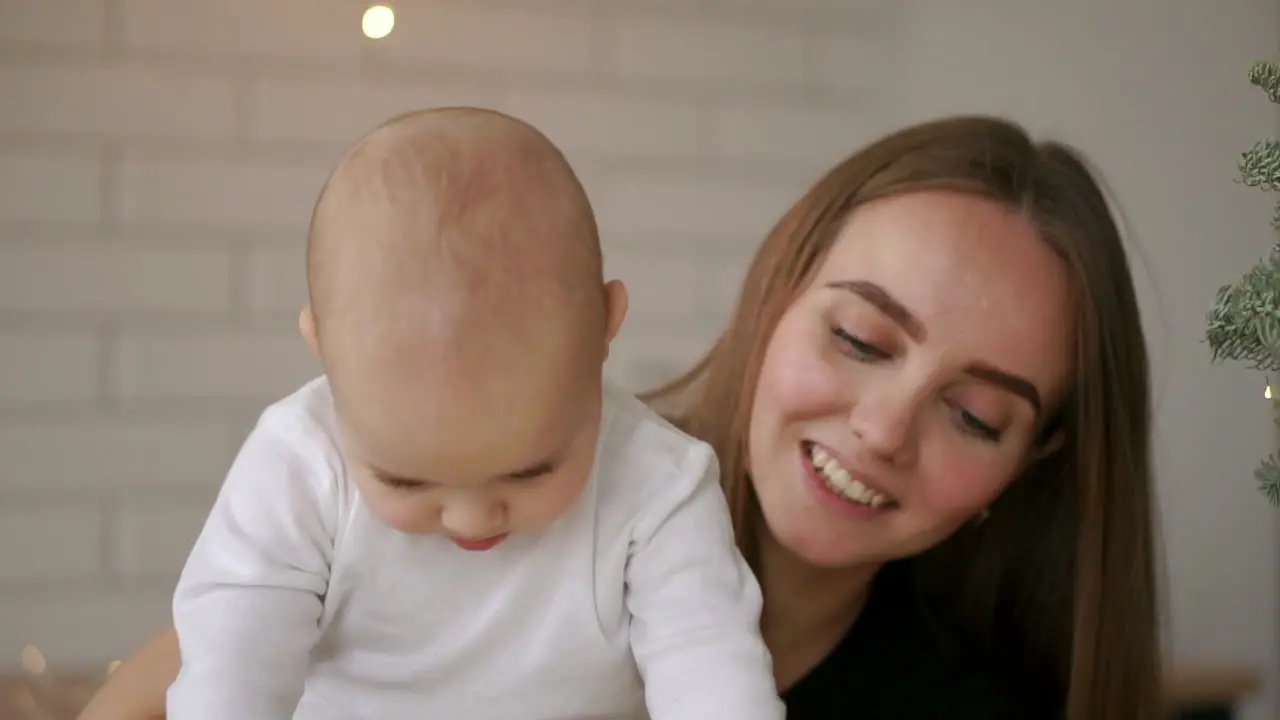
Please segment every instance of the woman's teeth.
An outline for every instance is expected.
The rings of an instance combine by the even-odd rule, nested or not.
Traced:
[[[808,444],[810,458],[819,475],[825,479],[829,487],[848,500],[864,505],[877,508],[886,506],[893,502],[891,498],[868,487],[856,479],[822,448],[815,444]]]

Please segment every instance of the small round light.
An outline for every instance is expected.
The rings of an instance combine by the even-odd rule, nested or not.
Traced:
[[[395,14],[391,7],[381,4],[375,4],[366,9],[362,18],[362,31],[367,38],[377,40],[387,37],[395,27]]]

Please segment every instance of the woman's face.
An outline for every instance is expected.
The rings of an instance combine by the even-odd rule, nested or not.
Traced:
[[[1074,367],[1074,309],[1067,269],[1026,218],[988,200],[956,193],[919,192],[878,200],[860,208],[850,218],[813,281],[782,317],[766,351],[752,410],[748,447],[750,470],[766,524],[776,542],[812,564],[833,567],[879,562],[914,555],[936,544],[985,508],[1039,451],[1038,430],[1065,394]]]

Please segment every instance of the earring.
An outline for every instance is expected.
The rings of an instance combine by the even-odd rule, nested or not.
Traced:
[[[980,525],[990,517],[990,508],[984,507],[976,514],[972,520],[974,526]]]

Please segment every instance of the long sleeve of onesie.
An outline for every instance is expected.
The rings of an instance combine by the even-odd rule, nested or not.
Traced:
[[[268,409],[245,442],[231,468],[208,519],[193,548],[176,588],[173,609],[182,660],[180,674],[166,696],[170,720],[286,720],[292,716],[303,691],[311,648],[317,640],[332,553],[337,503],[333,459],[303,418]]]
[[[647,707],[652,720],[707,720],[719,718],[738,720],[784,720],[785,709],[777,694],[771,659],[759,630],[762,596],[755,577],[736,547],[727,504],[719,485],[718,463],[709,446],[698,443],[687,458],[680,478],[637,524],[627,569],[628,605],[632,615],[631,644],[644,681]]]

